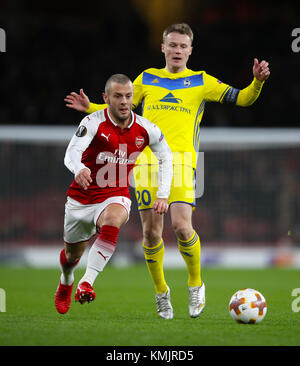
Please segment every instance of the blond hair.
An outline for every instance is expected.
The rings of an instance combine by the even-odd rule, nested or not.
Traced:
[[[191,40],[191,44],[193,41],[193,32],[191,28],[188,24],[184,23],[176,23],[178,24],[173,24],[169,26],[164,30],[163,35],[163,42],[164,42],[168,34],[172,33],[173,32],[177,33],[182,34],[188,35]]]

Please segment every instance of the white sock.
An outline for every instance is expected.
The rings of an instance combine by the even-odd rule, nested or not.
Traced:
[[[79,284],[86,281],[92,286],[95,280],[98,275],[104,268],[109,261],[113,254],[115,249],[115,243],[111,242],[105,242],[98,237],[90,249],[88,256],[87,268],[85,274],[79,282]]]
[[[64,272],[62,272],[60,279],[61,284],[65,285],[69,285],[69,286],[73,284],[74,282],[74,275],[72,270],[72,273],[68,273],[68,274]]]
[[[62,273],[60,279],[61,284],[66,285],[72,285],[74,281],[74,271],[79,261],[79,260],[72,265],[68,264],[65,254],[65,250],[63,249],[60,254],[60,266]]]

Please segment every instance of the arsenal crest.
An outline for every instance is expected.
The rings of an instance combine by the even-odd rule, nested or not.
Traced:
[[[140,136],[137,136],[135,139],[135,143],[137,148],[141,148],[143,146],[144,142],[144,137]]]

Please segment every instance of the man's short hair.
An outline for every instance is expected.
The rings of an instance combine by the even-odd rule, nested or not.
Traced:
[[[126,84],[129,82],[131,82],[130,78],[126,75],[122,74],[115,74],[111,76],[110,76],[108,80],[106,81],[105,88],[105,93],[108,94],[110,90],[111,85],[113,82],[125,85]]]
[[[173,32],[177,33],[182,34],[188,35],[191,40],[191,44],[193,41],[193,32],[191,28],[188,24],[184,23],[176,23],[178,24],[173,24],[169,26],[164,30],[163,35],[163,42],[164,42],[167,35]]]

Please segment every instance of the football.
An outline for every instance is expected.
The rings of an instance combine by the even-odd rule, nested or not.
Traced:
[[[250,323],[257,323],[261,322],[264,318],[267,312],[267,304],[265,299],[263,295],[258,291],[250,288],[246,288],[238,291],[231,297],[229,304],[229,311],[232,318],[237,322],[246,324]]]

